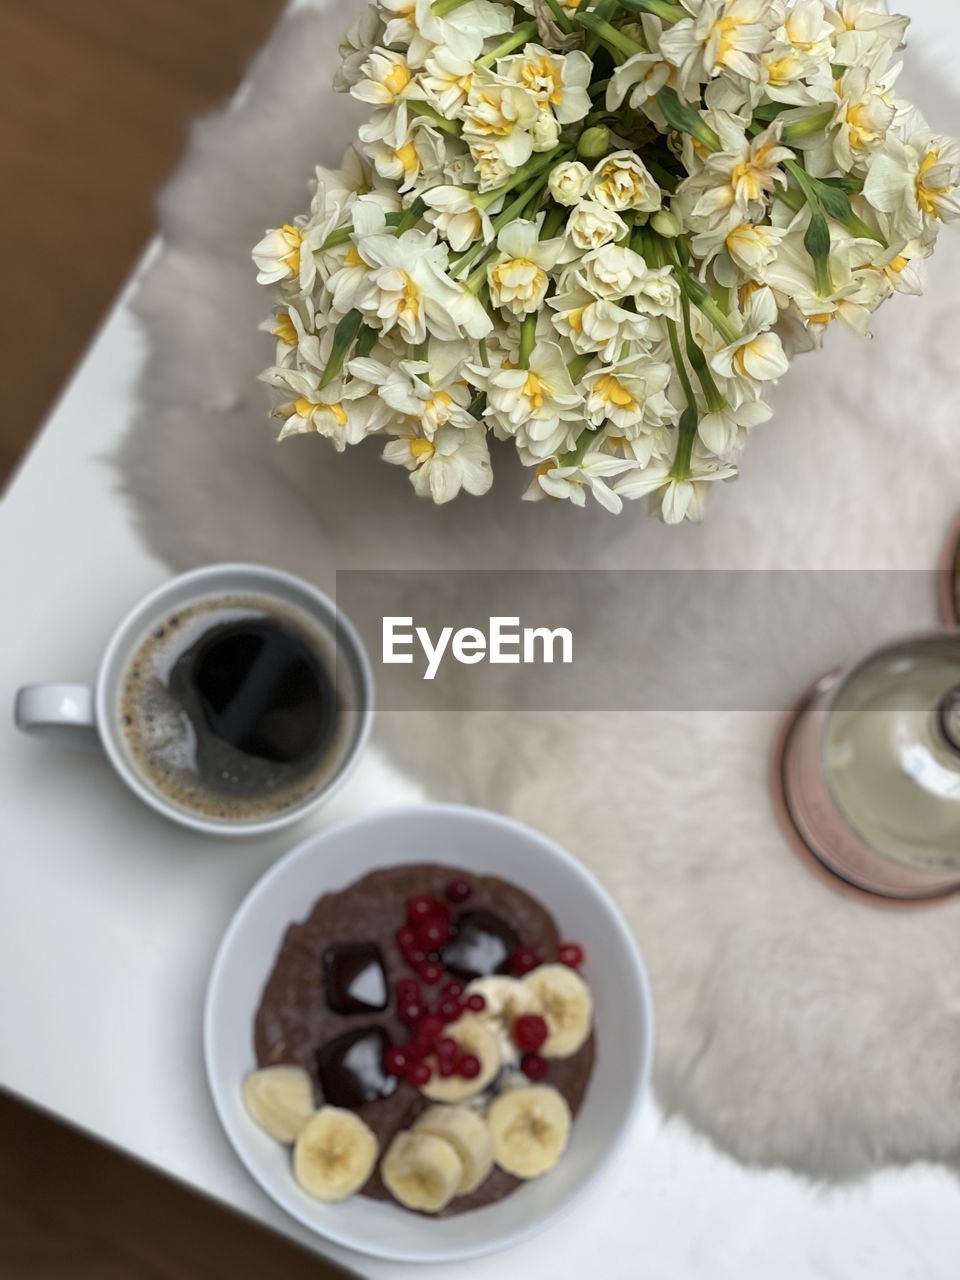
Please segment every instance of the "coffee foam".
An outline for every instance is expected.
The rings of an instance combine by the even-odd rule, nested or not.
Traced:
[[[332,638],[303,611],[266,595],[243,594],[204,598],[171,612],[145,635],[129,660],[121,683],[119,705],[124,744],[131,762],[143,780],[168,801],[197,816],[240,822],[268,819],[306,801],[335,775],[343,762],[356,712],[353,682],[343,664],[337,664]],[[340,709],[335,736],[314,771],[293,783],[278,784],[269,777],[277,770],[266,762],[249,768],[263,789],[254,796],[231,796],[211,790],[197,772],[196,736],[193,724],[166,683],[179,658],[215,626],[228,622],[275,620],[295,630],[306,641],[335,682]]]

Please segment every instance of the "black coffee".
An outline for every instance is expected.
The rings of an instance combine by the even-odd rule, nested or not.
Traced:
[[[267,817],[303,800],[337,767],[346,737],[343,691],[337,688],[329,641],[307,618],[281,605],[245,596],[201,602],[169,617],[145,639],[129,667],[121,700],[127,743],[140,769],[165,796],[202,815],[248,820]]]

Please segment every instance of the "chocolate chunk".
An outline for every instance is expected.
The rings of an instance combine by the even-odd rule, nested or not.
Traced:
[[[322,961],[326,996],[329,1007],[336,1012],[344,1014],[361,1013],[384,1010],[387,1006],[389,997],[385,969],[381,951],[375,943],[341,943],[329,947],[324,951]]]
[[[384,1067],[384,1058],[392,1042],[383,1027],[374,1026],[347,1033],[321,1046],[316,1055],[317,1068],[324,1099],[327,1104],[349,1108],[356,1108],[366,1103],[389,1097],[397,1088],[399,1081],[396,1077],[387,1073]]]
[[[503,919],[484,909],[476,909],[460,914],[456,921],[456,935],[444,949],[441,957],[444,967],[457,976],[465,980],[507,972],[510,958],[520,945],[520,939],[514,931]]]

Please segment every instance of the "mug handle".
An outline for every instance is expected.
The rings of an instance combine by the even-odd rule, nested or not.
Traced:
[[[90,686],[66,684],[36,684],[23,687],[17,693],[14,713],[15,723],[20,730],[42,737],[88,747],[100,747],[100,738],[96,726],[93,691]]]

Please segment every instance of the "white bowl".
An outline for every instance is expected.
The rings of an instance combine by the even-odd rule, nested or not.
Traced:
[[[603,1168],[625,1136],[648,1082],[653,1052],[653,1012],[648,982],[638,948],[616,905],[597,881],[564,850],[537,832],[496,814],[459,806],[427,805],[370,812],[310,837],[277,863],[248,894],[227,931],[213,966],[205,1007],[204,1043],[207,1072],[216,1108],[229,1138],[250,1174],[281,1207],[303,1224],[338,1244],[378,1257],[407,1262],[450,1262],[491,1252],[531,1236],[569,1206]],[[289,1151],[262,1132],[245,1111],[240,1090],[244,1076],[255,1067],[252,1038],[255,1009],[288,923],[305,918],[318,896],[344,888],[368,872],[391,864],[439,862],[505,878],[531,893],[555,916],[561,935],[583,943],[587,956],[584,973],[594,995],[597,1056],[588,1091],[563,1159],[548,1175],[524,1185],[501,1202],[447,1219],[430,1219],[388,1203],[357,1196],[341,1204],[323,1204],[303,1193],[293,1177]]]

